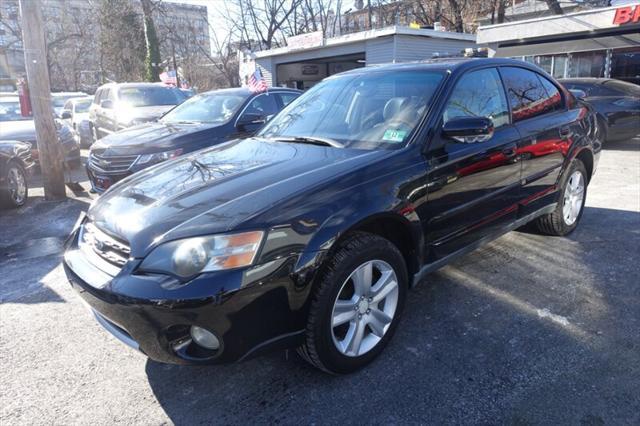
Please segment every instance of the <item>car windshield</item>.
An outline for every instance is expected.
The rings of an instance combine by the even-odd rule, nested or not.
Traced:
[[[52,106],[55,108],[62,108],[66,102],[68,100],[74,97],[77,97],[77,95],[74,95],[70,96],[52,96]]]
[[[177,105],[185,99],[185,96],[177,89],[169,87],[155,86],[157,87],[150,86],[152,87],[128,87],[120,88],[118,93],[120,101],[126,104],[130,107],[158,106],[167,105]]]
[[[9,121],[28,120],[32,120],[32,117],[23,117],[21,114],[20,105],[18,101],[10,101],[4,100],[0,98],[0,122]]]
[[[605,82],[605,86],[618,92],[622,95],[635,96],[640,96],[640,86],[631,83],[618,80],[610,80]]]
[[[165,115],[160,121],[166,123],[186,122],[223,123],[229,120],[233,116],[243,103],[247,97],[247,95],[226,93],[205,93],[192,97]]]
[[[75,107],[74,109],[75,113],[85,113],[89,111],[90,106],[92,102],[92,99],[86,99],[88,100],[76,101],[75,103]]]
[[[367,149],[391,149],[404,146],[427,109],[432,97],[443,78],[443,72],[417,70],[389,72],[382,71],[357,74],[349,74],[330,78],[315,86],[290,104],[279,114],[260,132],[259,136],[271,139],[292,139],[312,141],[330,141],[333,146]]]

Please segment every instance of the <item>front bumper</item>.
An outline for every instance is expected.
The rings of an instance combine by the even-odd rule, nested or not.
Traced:
[[[71,285],[88,305],[99,323],[108,331],[127,345],[139,350],[156,361],[179,364],[205,364],[237,361],[270,349],[292,347],[300,344],[305,324],[307,292],[298,286],[294,271],[297,256],[290,256],[242,270],[233,270],[201,275],[187,284],[180,284],[168,276],[136,274],[138,260],[130,259],[118,274],[112,277],[99,270],[83,259],[79,253],[76,229],[67,242],[63,265]],[[193,342],[189,343],[189,328],[193,325],[205,328],[217,336],[221,344],[215,353],[201,351]]]
[[[91,187],[93,191],[99,193],[103,193],[113,185],[129,176],[134,173],[129,171],[121,173],[101,173],[95,170],[87,163],[86,168],[87,173]]]

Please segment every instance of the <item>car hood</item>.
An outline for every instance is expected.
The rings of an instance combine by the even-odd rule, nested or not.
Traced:
[[[36,134],[34,120],[20,120],[18,121],[1,122],[0,127],[0,140],[17,140],[21,141],[32,142],[36,140]]]
[[[80,122],[89,120],[89,113],[75,113],[73,118],[76,123],[80,123]]]
[[[188,136],[190,141],[195,133],[204,130],[212,129],[215,126],[195,123],[193,124],[172,124],[157,122],[152,122],[134,126],[109,135],[99,140],[92,145],[91,151],[99,154],[103,156],[113,156],[143,154],[163,151],[176,148],[182,138]]]
[[[338,177],[382,156],[387,155],[388,151],[368,151],[269,141],[256,138],[232,141],[166,162],[137,173],[115,185],[98,199],[88,211],[88,216],[100,228],[129,242],[132,256],[143,257],[151,247],[163,242],[180,238],[239,230],[248,218],[255,217],[292,196],[311,190],[326,181]]]

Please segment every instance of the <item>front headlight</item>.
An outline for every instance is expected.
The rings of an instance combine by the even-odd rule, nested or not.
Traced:
[[[140,165],[144,164],[148,164],[148,163],[152,164],[157,163],[171,159],[172,159],[182,154],[183,149],[178,149],[174,150],[157,153],[141,155],[135,163]]]
[[[249,266],[254,262],[264,234],[261,230],[241,233],[222,235],[198,237],[174,241],[163,244],[154,249],[142,262],[140,270],[147,272],[169,273],[184,278],[192,277],[200,273]]]

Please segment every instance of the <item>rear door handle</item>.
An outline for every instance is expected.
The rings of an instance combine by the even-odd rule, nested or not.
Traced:
[[[503,155],[504,155],[508,158],[512,158],[516,156],[517,154],[517,150],[515,146],[508,146],[510,147],[505,147],[502,151]]]

